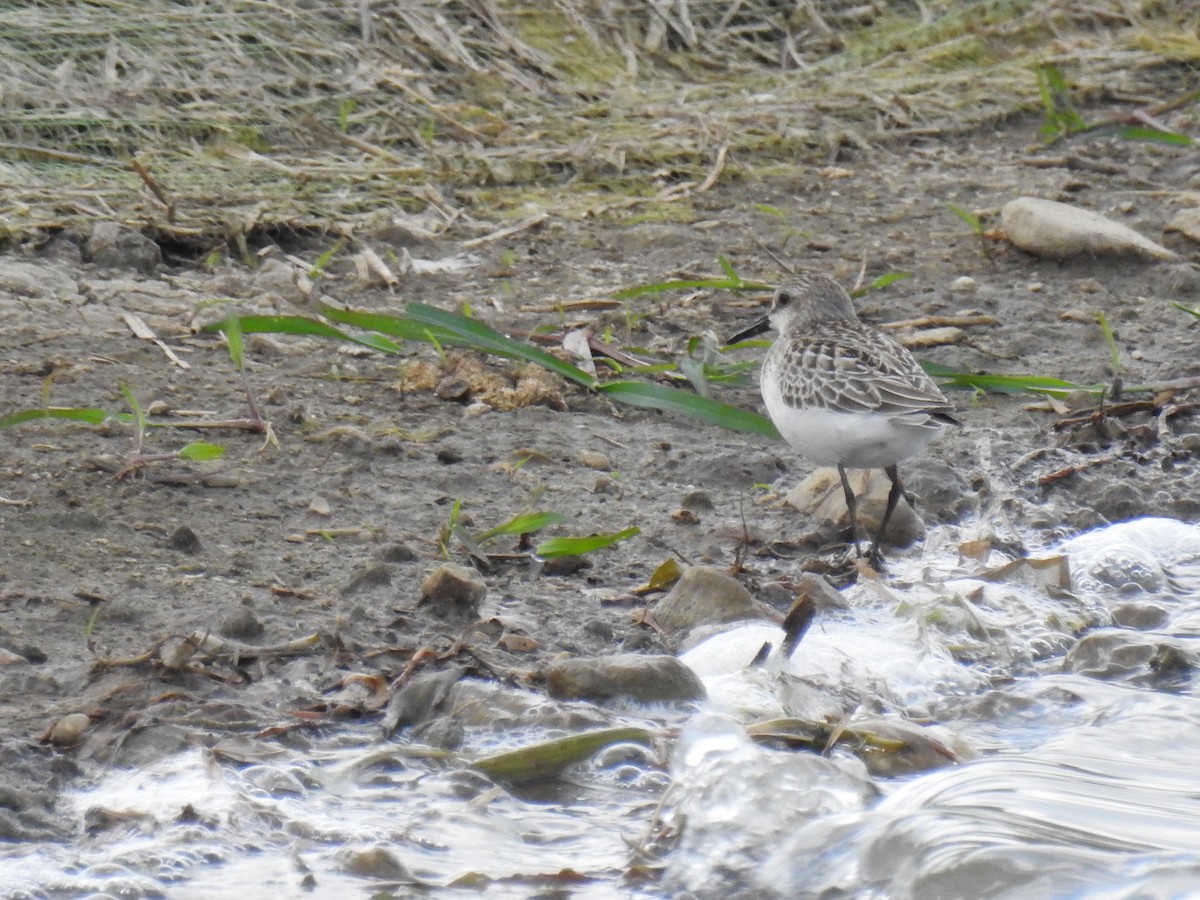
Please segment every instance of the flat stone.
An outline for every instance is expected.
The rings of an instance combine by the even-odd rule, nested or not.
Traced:
[[[95,225],[85,248],[87,256],[96,266],[107,269],[128,269],[148,274],[153,273],[162,260],[161,250],[155,242],[138,232],[126,229],[114,222],[100,222]]]
[[[462,667],[454,666],[441,671],[420,673],[411,679],[392,696],[382,718],[381,727],[385,738],[400,728],[426,721],[437,714],[451,689],[464,675],[466,670]]]
[[[683,663],[671,656],[634,654],[630,653],[601,657],[588,657],[563,660],[550,665],[545,673],[550,695],[558,699],[584,699],[600,701],[622,698],[643,702],[689,701],[703,699],[706,695],[705,688],[697,675]]]
[[[693,566],[685,571],[673,588],[658,604],[654,611],[655,620],[667,630],[680,631],[703,625],[717,624],[764,616],[763,612],[754,601],[749,591],[731,575],[722,569],[704,566]]]
[[[1001,212],[1002,225],[1009,240],[1020,249],[1039,256],[1055,258],[1065,258],[1077,255],[1103,257],[1117,254],[1153,260],[1173,260],[1176,254],[1130,228],[1090,210],[1040,198],[1021,197],[1006,203]]]

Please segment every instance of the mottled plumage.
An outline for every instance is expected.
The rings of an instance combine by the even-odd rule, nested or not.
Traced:
[[[777,289],[770,313],[731,340],[737,341],[774,327],[780,334],[766,355],[761,374],[762,393],[769,415],[783,437],[805,457],[818,464],[838,467],[858,551],[855,503],[844,468],[884,468],[893,483],[882,525],[868,559],[877,564],[879,543],[902,490],[896,465],[924,449],[953,420],[952,409],[945,396],[904,347],[859,321],[849,297],[837,282],[818,274],[804,274]]]

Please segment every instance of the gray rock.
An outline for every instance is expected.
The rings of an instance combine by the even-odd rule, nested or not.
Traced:
[[[429,574],[422,583],[420,603],[429,605],[432,612],[443,619],[473,620],[478,617],[479,606],[487,594],[487,583],[471,568],[454,564],[443,564]]]
[[[126,229],[114,222],[100,222],[95,225],[85,247],[87,259],[101,268],[131,270],[149,274],[153,273],[162,260],[160,248],[154,241],[137,232]]]
[[[386,847],[374,846],[362,850],[356,849],[345,849],[339,853],[338,858],[344,870],[354,876],[363,878],[414,883],[415,879],[395,854]]]
[[[264,627],[252,608],[248,605],[243,605],[239,610],[226,618],[218,626],[218,633],[224,637],[246,641],[251,641],[260,637],[264,631]]]
[[[1091,501],[1092,508],[1101,516],[1110,522],[1120,522],[1148,514],[1147,503],[1144,494],[1135,485],[1125,481],[1114,481],[1103,486],[1096,492]]]
[[[1200,662],[1200,654],[1190,641],[1161,633],[1105,629],[1087,634],[1069,652],[1063,661],[1063,672],[1106,680],[1119,680],[1161,688],[1172,687],[1191,679]]]
[[[193,556],[202,550],[202,543],[193,530],[185,525],[179,525],[172,533],[168,539],[168,546],[172,549]]]
[[[545,560],[540,571],[544,575],[569,576],[592,567],[592,563],[583,556],[573,555],[568,555]]]
[[[1139,602],[1130,602],[1113,605],[1111,612],[1114,625],[1127,629],[1146,631],[1166,628],[1170,619],[1170,615],[1167,609],[1155,603]]]
[[[401,542],[395,542],[381,549],[378,556],[383,562],[390,563],[396,563],[411,562],[417,560],[417,554],[412,548]]]
[[[254,294],[269,300],[279,299],[297,305],[304,303],[308,299],[299,285],[297,270],[290,264],[279,259],[269,258],[263,261],[249,283]]]
[[[353,574],[341,590],[341,594],[345,596],[379,587],[384,587],[391,584],[392,574],[392,567],[385,563],[375,563],[369,565]]]
[[[900,472],[904,488],[916,497],[916,504],[922,515],[942,521],[954,521],[970,510],[973,504],[973,493],[958,469],[944,461],[933,457],[921,457],[904,463]]]
[[[669,631],[680,631],[703,625],[724,623],[763,616],[763,612],[755,602],[747,589],[731,575],[717,567],[695,566],[686,570],[674,587],[658,604],[654,611],[655,620]]]
[[[426,672],[415,676],[392,696],[382,718],[381,727],[384,737],[388,737],[400,728],[425,721],[435,714],[453,686],[466,674],[464,667],[452,667],[438,672]]]
[[[676,658],[662,655],[619,654],[611,656],[567,659],[552,664],[545,672],[550,695],[558,699],[584,699],[600,701],[616,698],[623,698],[643,702],[686,701],[703,699],[707,693],[697,674]]]

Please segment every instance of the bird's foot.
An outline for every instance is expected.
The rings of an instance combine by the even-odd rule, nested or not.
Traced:
[[[884,561],[878,539],[872,545],[865,562],[866,566],[878,573],[884,573]]]

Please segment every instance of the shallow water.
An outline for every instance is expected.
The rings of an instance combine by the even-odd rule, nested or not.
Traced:
[[[257,894],[366,897],[381,891],[407,896],[425,886],[441,896],[529,897],[544,892],[582,898],[693,895],[700,897],[1184,897],[1200,879],[1200,686],[1200,529],[1169,520],[1140,520],[1089,533],[1043,554],[1068,556],[1075,596],[1062,595],[1020,567],[997,579],[954,557],[950,531],[932,535],[921,554],[899,561],[887,584],[862,584],[845,592],[846,608],[822,615],[790,659],[745,668],[764,641],[780,642],[777,628],[750,624],[718,636],[684,654],[711,690],[703,710],[588,709],[481,682],[463,682],[454,704],[466,737],[461,751],[448,756],[403,739],[380,743],[375,729],[346,730],[241,766],[196,749],[137,771],[109,771],[71,799],[80,831],[73,842],[11,844],[0,850],[0,886],[5,897],[238,897],[252,884]],[[960,755],[961,763],[887,778],[841,748],[826,756],[767,748],[748,739],[743,722],[784,716],[824,719],[937,722],[930,735]],[[658,728],[669,761],[642,747],[613,748],[551,785],[509,790],[462,766],[466,759],[577,729],[580,720]],[[632,867],[638,860],[664,867],[656,876]],[[1117,622],[1152,622],[1140,631]]]

